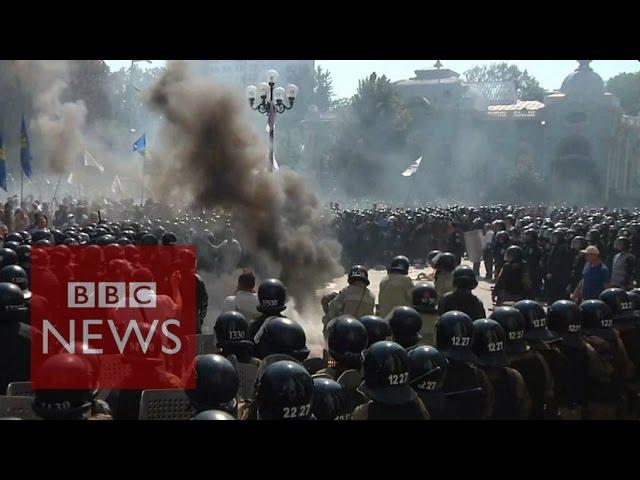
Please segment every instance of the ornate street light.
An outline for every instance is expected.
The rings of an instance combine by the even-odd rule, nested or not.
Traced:
[[[270,147],[269,157],[270,163],[269,170],[273,171],[275,162],[274,153],[274,126],[276,113],[281,114],[292,108],[298,92],[298,87],[293,84],[289,84],[286,89],[282,87],[274,87],[280,74],[275,70],[269,70],[267,73],[267,82],[261,82],[257,86],[251,85],[246,88],[246,93],[250,107],[254,110],[267,115]],[[284,104],[285,96],[288,100],[288,105]],[[256,98],[259,98],[259,102],[256,106]]]

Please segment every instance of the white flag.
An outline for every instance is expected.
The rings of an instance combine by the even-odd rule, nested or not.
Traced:
[[[274,150],[272,161],[273,159],[272,166],[272,171],[274,171],[274,172],[279,170],[279,166],[276,159],[275,152]]]
[[[111,186],[111,190],[113,194],[122,194],[123,192],[121,181],[117,175],[115,175]]]
[[[70,172],[68,176],[66,181],[67,181],[68,184],[73,184],[73,172]]]
[[[89,166],[97,168],[100,172],[100,173],[104,173],[104,167],[97,162],[90,153],[86,150],[85,149],[84,156],[84,166]]]
[[[413,175],[418,169],[421,163],[423,157],[421,155],[420,157],[410,164],[402,174],[403,176],[407,177]]]

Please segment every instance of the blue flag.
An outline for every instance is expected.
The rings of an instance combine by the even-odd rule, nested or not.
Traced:
[[[6,162],[6,157],[4,152],[3,143],[3,138],[1,130],[0,133],[0,187],[8,192],[7,185]]]
[[[23,114],[21,124],[21,133],[20,156],[21,164],[23,171],[26,176],[30,178],[32,173],[31,166],[31,161],[32,159],[30,149],[28,136],[25,123],[24,115]]]
[[[144,154],[146,151],[146,133],[139,138],[134,142],[133,146],[133,150],[134,152],[138,152]]]

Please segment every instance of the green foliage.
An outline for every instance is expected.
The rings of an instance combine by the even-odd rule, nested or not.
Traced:
[[[516,89],[517,95],[520,100],[532,100],[543,101],[544,97],[544,89],[539,85],[538,81],[525,70],[521,71],[516,65],[510,65],[504,62],[487,65],[483,65],[474,67],[464,73],[467,82],[472,83],[480,83],[492,81],[513,81]]]
[[[621,106],[625,114],[635,116],[640,113],[640,71],[633,73],[621,73],[609,79],[606,84],[607,91],[616,95],[620,100]]]

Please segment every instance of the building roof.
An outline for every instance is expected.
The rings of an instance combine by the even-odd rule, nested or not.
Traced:
[[[495,111],[520,111],[524,110],[531,111],[535,111],[544,108],[544,103],[537,101],[522,101],[518,100],[517,102],[512,104],[498,105],[491,105],[487,108],[490,112]]]
[[[580,60],[578,68],[566,77],[561,86],[561,91],[568,95],[574,96],[595,97],[603,95],[605,86],[602,78],[589,66],[590,60]]]

